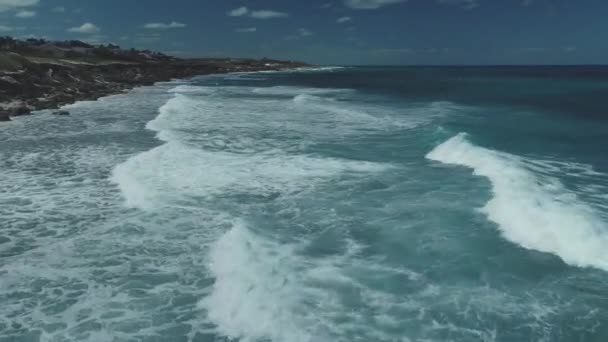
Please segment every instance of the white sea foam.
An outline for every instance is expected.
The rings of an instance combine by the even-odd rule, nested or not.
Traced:
[[[216,324],[223,335],[245,341],[256,341],[266,339],[273,341],[298,342],[313,341],[314,331],[309,330],[312,322],[306,322],[306,312],[302,304],[306,298],[300,290],[302,279],[296,268],[298,266],[294,254],[293,246],[275,243],[260,237],[250,231],[241,223],[237,223],[234,227],[218,240],[211,250],[209,268],[215,279],[212,293],[201,301],[200,305],[208,311],[208,317]]]
[[[314,95],[304,93],[294,97],[293,102],[299,105],[317,113],[321,114],[320,119],[324,121],[339,122],[348,126],[359,126],[366,129],[371,128],[387,128],[391,126],[399,126],[409,120],[404,121],[388,116],[388,113],[381,108],[370,106],[361,109],[360,106],[354,106],[350,104],[342,102],[324,98]],[[412,121],[407,123],[415,125]]]
[[[344,96],[348,97],[349,89],[330,89],[287,86],[263,88],[239,87],[211,87],[184,85],[173,88],[174,97],[161,107],[159,116],[147,124],[147,128],[158,132],[158,137],[164,141],[191,139],[210,142],[220,139],[228,146],[238,146],[240,140],[246,140],[264,133],[266,139],[258,139],[257,143],[247,145],[254,151],[260,143],[272,143],[277,148],[282,148],[269,140],[268,130],[272,135],[295,136],[305,137],[310,141],[331,139],[366,132],[411,128],[427,123],[453,110],[453,105],[442,102],[411,104],[398,109],[394,106],[389,106],[379,101],[372,103],[362,101],[340,100]],[[296,140],[282,138],[280,144],[296,143]],[[257,94],[278,96],[283,98],[255,96]],[[213,132],[214,137],[210,136],[208,132]]]
[[[261,196],[272,196],[291,193],[316,186],[335,176],[351,174],[381,172],[391,166],[362,161],[354,161],[335,158],[321,158],[317,156],[288,152],[283,149],[284,140],[252,139],[247,136],[257,137],[277,121],[274,117],[284,115],[276,100],[241,100],[235,101],[220,94],[213,99],[208,96],[192,97],[186,94],[222,92],[223,88],[198,87],[189,85],[182,85],[170,90],[176,95],[159,108],[159,115],[145,127],[158,132],[157,137],[167,143],[151,150],[138,154],[115,168],[112,174],[112,181],[119,185],[130,207],[149,208],[196,198],[214,196],[219,194],[252,193]],[[214,131],[213,135],[205,134],[205,127],[209,127]],[[350,121],[356,121],[355,115],[351,115]],[[252,120],[252,116],[259,116],[259,120]]]
[[[293,101],[297,107],[317,114],[317,116],[309,116],[308,120],[317,120],[332,124],[339,124],[343,129],[348,128],[356,130],[388,130],[398,128],[412,128],[417,127],[428,122],[450,110],[445,103],[434,102],[429,105],[422,105],[417,107],[405,108],[398,110],[392,107],[388,107],[381,104],[362,104],[357,102],[341,101],[331,98],[319,96],[313,92],[305,92],[294,96]]]
[[[254,72],[257,74],[266,74],[287,73],[306,73],[329,72],[333,72],[348,68],[347,67],[337,66],[321,66],[319,67],[306,67],[296,68],[284,70],[271,70]]]
[[[158,132],[157,136],[160,140],[167,141],[173,140],[171,134],[173,130],[181,128],[183,123],[183,117],[182,113],[193,113],[188,115],[188,119],[193,118],[195,120],[196,116],[191,114],[198,113],[196,102],[188,100],[188,97],[182,94],[176,94],[175,97],[166,102],[159,110],[159,115],[154,119],[150,121],[146,124],[146,128]],[[186,92],[190,90],[190,88],[181,89]],[[195,91],[200,91],[194,87]]]
[[[147,124],[147,128],[156,131],[165,144],[134,156],[116,167],[112,174],[112,181],[118,185],[128,206],[145,209],[146,213],[192,210],[209,201],[236,195],[242,201],[247,195],[272,197],[286,195],[291,198],[322,188],[331,181],[344,177],[353,178],[386,170],[390,165],[319,156],[305,153],[293,146],[292,136],[311,141],[318,141],[359,129],[382,129],[393,125],[387,109],[376,107],[368,112],[354,109],[354,105],[342,110],[343,104],[328,97],[345,91],[308,88],[273,88],[268,96],[251,96],[260,92],[248,87],[202,87],[183,85],[172,89],[173,97],[160,108],[158,116]],[[354,243],[332,256],[315,257],[303,251],[307,242],[283,241],[268,231],[260,232],[235,218],[236,224],[210,246],[208,269],[215,282],[200,302],[205,324],[214,323],[214,333],[244,341],[266,340],[292,342],[317,341],[347,341],[353,336],[361,336],[368,340],[392,340],[395,336],[382,330],[387,323],[399,319],[392,303],[396,297],[365,285],[347,272],[398,277],[410,282],[420,282],[415,272],[381,267],[374,261],[354,260],[360,248]],[[362,312],[351,313],[345,289],[347,293],[361,293],[365,304]],[[375,318],[379,311],[384,316]]]
[[[265,236],[253,231],[243,221],[239,221],[211,247],[208,268],[215,281],[209,295],[200,301],[199,306],[206,311],[206,315],[217,327],[219,334],[244,341],[258,341],[263,340],[293,342],[318,341],[350,341],[352,336],[358,336],[366,340],[391,341],[396,337],[384,331],[385,321],[397,321],[396,310],[418,311],[421,307],[418,303],[408,305],[409,299],[399,298],[380,289],[369,288],[351,275],[356,274],[373,274],[377,276],[399,277],[407,282],[418,283],[421,276],[408,270],[383,267],[375,262],[355,259],[358,249],[347,246],[342,254],[317,258],[304,254],[305,244],[278,241],[273,235]],[[348,311],[349,299],[348,293],[360,293],[364,302],[357,312]],[[376,318],[377,314],[383,314],[383,321]]]
[[[489,219],[497,223],[502,234],[505,238],[526,248],[554,254],[569,264],[584,267],[595,267],[608,271],[608,234],[605,229],[606,225],[590,207],[578,199],[576,195],[570,192],[556,179],[546,176],[541,177],[526,167],[526,159],[517,156],[476,146],[468,141],[465,134],[459,134],[440,145],[428,154],[427,158],[445,163],[466,166],[473,169],[475,175],[487,177],[491,181],[494,195],[482,210]]]
[[[353,89],[341,88],[314,88],[294,86],[275,86],[271,87],[265,87],[253,88],[252,92],[257,94],[272,95],[276,95],[295,96],[303,94],[314,95],[326,95],[346,93],[351,93],[355,91]]]
[[[347,67],[339,66],[322,66],[318,67],[308,67],[298,68],[292,71],[295,72],[300,72],[305,73],[310,72],[314,73],[315,72],[333,72],[345,69],[347,69]]]
[[[209,87],[204,87],[188,84],[182,84],[168,90],[169,93],[196,93],[209,94],[214,92],[217,88]]]
[[[234,81],[264,81],[268,79],[269,78],[261,77],[257,77],[256,78],[255,73],[243,73],[241,74],[235,73],[224,77],[223,79],[225,80]]]
[[[174,201],[197,197],[206,197],[223,193],[253,193],[263,196],[285,194],[312,187],[330,177],[345,173],[360,173],[379,172],[385,170],[388,166],[368,162],[343,160],[330,158],[319,158],[303,155],[289,155],[278,152],[247,154],[220,152],[211,152],[189,147],[179,142],[173,141],[133,157],[114,169],[112,180],[118,184],[130,206],[144,208]]]

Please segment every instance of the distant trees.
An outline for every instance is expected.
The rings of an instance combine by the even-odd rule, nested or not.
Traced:
[[[18,40],[8,36],[3,36],[5,37],[0,37],[0,50],[20,53],[24,52],[28,52],[32,50],[32,48],[36,49],[37,48],[48,43],[45,39],[37,38],[29,38],[23,41],[22,40]]]
[[[140,61],[144,60],[155,61],[167,61],[173,58],[160,52],[154,51],[147,49],[143,50],[133,49],[123,49],[118,45],[111,43],[105,44],[94,45],[78,40],[54,41],[50,41],[40,38],[28,38],[24,40],[20,40],[9,36],[0,36],[0,51],[8,51],[30,56],[57,58],[66,58],[83,59],[94,58],[133,61]]]
[[[83,42],[79,40],[69,40],[71,41],[66,41],[68,42],[68,46],[71,47],[89,48],[93,48],[93,46],[87,43]]]
[[[40,38],[39,39],[35,38],[29,38],[24,41],[28,44],[26,45],[35,46],[40,46],[45,44],[48,42],[44,39]]]
[[[0,50],[8,50],[13,51],[16,49],[17,45],[17,41],[13,38],[8,36],[3,36],[5,37],[0,37]]]
[[[65,41],[55,42],[54,44],[60,47],[65,48],[93,48],[93,45],[83,42],[79,40],[67,40]]]
[[[92,50],[92,54],[97,57],[104,58],[112,58],[114,55],[114,51],[106,46],[102,45],[101,45],[94,47]]]

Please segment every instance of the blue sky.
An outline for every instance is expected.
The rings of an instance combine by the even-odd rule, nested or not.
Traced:
[[[598,64],[608,63],[608,1],[604,0],[171,0],[0,0],[0,35],[45,37],[51,39],[79,39],[91,42],[111,42],[126,47],[148,48],[183,56],[207,56],[268,57],[300,60],[320,64]]]

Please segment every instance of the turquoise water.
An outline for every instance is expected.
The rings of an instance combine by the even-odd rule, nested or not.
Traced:
[[[124,94],[67,106],[71,117],[56,117],[45,111],[0,127],[0,341],[547,341],[608,341],[608,124],[605,97],[608,92],[608,71],[602,68],[527,68],[341,68],[306,71],[209,76],[140,88]]]

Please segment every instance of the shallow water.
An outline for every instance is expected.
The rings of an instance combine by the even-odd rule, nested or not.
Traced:
[[[221,75],[167,83],[68,107],[71,117],[57,117],[45,112],[0,126],[0,321],[0,341],[602,341],[608,338],[608,166],[605,147],[608,143],[608,124],[603,96],[608,90],[608,72],[601,70],[526,68],[346,68],[295,72]]]

